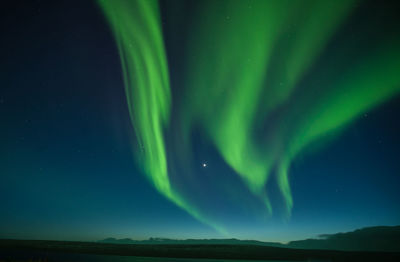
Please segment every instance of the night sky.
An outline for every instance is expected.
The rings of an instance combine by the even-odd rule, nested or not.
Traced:
[[[400,22],[398,1],[210,1],[151,0],[47,1],[10,1],[0,9],[1,40],[0,79],[0,238],[75,240],[97,240],[108,237],[142,239],[151,237],[186,238],[234,238],[273,241],[288,241],[371,226],[400,224]]]

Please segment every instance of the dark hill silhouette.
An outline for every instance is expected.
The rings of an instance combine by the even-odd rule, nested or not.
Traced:
[[[123,244],[164,245],[197,245],[201,244],[210,245],[217,245],[221,244],[228,245],[251,245],[275,247],[281,247],[301,249],[324,249],[331,250],[354,251],[375,251],[400,252],[400,226],[378,226],[376,227],[369,227],[360,229],[350,232],[325,235],[321,235],[316,239],[310,239],[294,241],[284,244],[276,242],[265,242],[253,240],[225,239],[190,239],[180,240],[164,238],[151,238],[147,240],[133,240],[128,238],[122,239],[109,238],[99,241],[102,243]]]
[[[327,249],[334,250],[357,251],[385,251],[400,252],[400,226],[378,226],[376,227],[369,227],[360,229],[350,232],[325,235],[321,235],[319,239],[310,239],[290,242],[287,246],[292,248],[307,249]]]

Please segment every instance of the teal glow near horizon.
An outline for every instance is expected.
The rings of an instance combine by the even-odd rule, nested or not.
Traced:
[[[177,100],[172,96],[167,58],[173,60],[167,53],[164,43],[158,2],[145,0],[125,1],[120,0],[114,1],[100,0],[100,4],[113,31],[120,55],[127,101],[132,122],[139,146],[136,157],[150,181],[160,193],[200,221],[221,232],[226,232],[221,222],[173,183],[172,177],[191,176],[191,149],[190,137],[194,129],[200,127],[202,136],[209,138],[224,160],[237,174],[256,199],[262,201],[267,212],[272,213],[273,208],[265,188],[274,173],[284,201],[286,216],[290,216],[295,200],[292,196],[289,178],[291,163],[298,157],[319,144],[329,142],[361,115],[390,99],[400,91],[400,55],[397,38],[381,43],[369,53],[349,64],[342,63],[343,50],[335,49],[326,67],[315,69],[316,65],[325,64],[318,60],[329,42],[351,14],[357,2],[345,0],[332,2],[316,1],[202,1],[193,19],[189,37],[185,47],[189,54],[185,61],[183,98]],[[170,159],[177,155],[186,173],[182,174],[170,165]],[[181,135],[181,140],[167,143],[173,139],[169,136],[172,122]],[[308,73],[314,69],[321,74],[309,80]],[[170,115],[174,106],[180,110],[176,115]]]

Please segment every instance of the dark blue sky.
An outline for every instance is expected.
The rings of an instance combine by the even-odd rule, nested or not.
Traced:
[[[125,99],[119,56],[110,30],[95,2],[89,1],[15,1],[3,7],[0,12],[1,35],[0,90],[0,214],[0,238],[55,239],[93,240],[109,237],[128,237],[140,239],[151,237],[192,238],[231,237],[284,241],[314,236],[318,234],[345,231],[367,226],[400,224],[399,190],[400,174],[400,95],[356,120],[337,138],[318,151],[297,158],[291,168],[291,183],[294,205],[291,218],[287,220],[278,215],[267,218],[252,218],[256,204],[240,211],[229,206],[219,216],[231,230],[228,236],[221,235],[208,226],[199,222],[159,194],[135,165],[132,152],[134,137]],[[382,26],[393,27],[400,24],[394,17],[398,8],[392,3],[386,2],[376,7],[373,13],[374,2],[364,2],[356,15],[355,24],[371,19],[379,20]],[[194,143],[199,164],[206,160],[208,164],[207,170],[199,169],[205,176],[217,174],[221,177],[230,172],[216,151],[208,142],[198,139]],[[217,196],[208,193],[214,190],[203,186],[210,212],[219,208]],[[179,52],[179,38],[166,37],[167,53]],[[177,81],[182,65],[179,61],[169,63],[173,81]],[[277,189],[271,186],[270,191],[279,214],[279,198]],[[163,2],[162,15],[170,8]],[[165,21],[166,32],[174,35]],[[239,183],[234,178],[230,183]]]

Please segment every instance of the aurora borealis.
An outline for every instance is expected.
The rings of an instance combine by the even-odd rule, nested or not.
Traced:
[[[399,194],[399,154],[400,44],[398,5],[389,1],[382,2],[349,0],[331,1],[307,0],[207,0],[195,1],[173,0],[97,0],[79,4],[76,10],[66,3],[31,3],[26,10],[41,10],[30,25],[15,22],[11,14],[3,19],[5,25],[17,24],[15,28],[9,27],[3,50],[12,50],[3,62],[3,86],[11,86],[0,93],[1,105],[5,110],[2,155],[6,162],[1,170],[4,196],[10,196],[1,234],[12,237],[12,228],[30,224],[23,217],[39,205],[43,215],[35,215],[35,221],[49,221],[59,236],[63,234],[51,214],[69,214],[61,224],[78,230],[71,230],[71,238],[101,238],[95,228],[106,228],[104,237],[113,236],[140,238],[155,236],[178,237],[232,237],[282,241],[376,224],[396,224],[400,223]],[[27,230],[33,236],[47,236],[36,232],[38,225]],[[26,208],[15,208],[25,201],[34,201]],[[28,38],[33,41],[31,46],[25,46],[23,39]],[[55,200],[42,200],[55,193]],[[101,217],[99,224],[89,222]]]
[[[171,96],[165,50],[163,42],[158,1],[99,1],[109,20],[115,36],[122,63],[127,101],[140,150],[138,163],[142,164],[146,173],[159,192],[200,220],[207,214],[206,210],[199,211],[196,205],[183,196],[188,193],[174,189],[166,153],[180,146],[179,164],[184,165],[193,161],[187,158],[190,147],[190,134],[194,126],[198,126],[210,139],[228,165],[239,175],[252,193],[264,202],[268,211],[272,211],[265,185],[272,173],[276,174],[279,188],[284,198],[286,208],[289,215],[293,204],[289,180],[290,162],[314,143],[321,143],[328,136],[334,136],[360,115],[400,92],[400,53],[398,49],[399,39],[392,39],[389,47],[381,43],[362,59],[356,60],[350,68],[326,69],[319,73],[327,77],[318,83],[303,78],[336,30],[347,17],[356,4],[352,1],[323,2],[319,1],[201,1],[195,16],[189,38],[187,50],[197,55],[186,59],[184,98],[177,102]],[[171,105],[176,104],[177,110],[174,131],[180,133],[179,137],[168,148],[164,139],[172,139],[162,131],[169,128]],[[186,167],[183,176],[190,176],[192,167]],[[339,58],[344,50],[334,50]],[[345,80],[336,79],[345,74]],[[332,58],[330,62],[341,63]],[[297,15],[299,9],[304,11]],[[304,92],[309,95],[301,97]]]

